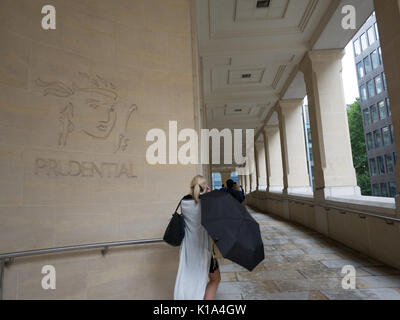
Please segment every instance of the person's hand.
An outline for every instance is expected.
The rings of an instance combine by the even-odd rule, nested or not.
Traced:
[[[208,186],[207,185],[205,193],[211,192],[211,188]]]

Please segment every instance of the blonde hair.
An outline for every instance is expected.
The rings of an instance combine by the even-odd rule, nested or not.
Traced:
[[[197,175],[192,179],[190,187],[190,194],[193,198],[196,203],[198,203],[200,194],[204,192],[205,191],[207,187],[207,183],[206,179],[202,176],[201,175]]]

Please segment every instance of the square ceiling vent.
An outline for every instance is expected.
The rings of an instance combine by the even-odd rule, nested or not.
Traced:
[[[257,0],[257,2],[256,7],[259,8],[268,8],[270,5],[270,0]]]
[[[242,84],[261,83],[263,78],[264,73],[265,69],[253,69],[249,70],[230,70],[229,73],[228,80],[228,84],[232,85],[237,84]]]

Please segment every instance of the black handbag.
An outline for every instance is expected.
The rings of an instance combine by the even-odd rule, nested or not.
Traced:
[[[178,205],[167,227],[164,235],[163,240],[170,245],[176,247],[180,246],[184,237],[185,232],[184,229],[185,225],[183,216],[177,212],[179,207],[181,204],[182,200],[181,200]]]

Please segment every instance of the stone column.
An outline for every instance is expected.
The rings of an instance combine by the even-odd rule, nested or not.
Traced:
[[[249,174],[247,174],[246,177],[246,187],[245,189],[246,193],[250,193],[251,191],[251,179]]]
[[[347,116],[342,77],[342,65],[341,60],[344,54],[344,50],[317,50],[307,52],[300,65],[300,69],[304,75],[308,98],[315,171],[315,189],[314,198],[319,202],[329,197],[342,196],[361,196],[360,189],[357,185],[355,170],[353,164]]]
[[[254,144],[253,152],[252,167],[251,175],[252,187],[252,191],[257,191],[258,189],[259,182],[258,181],[258,168],[257,157],[258,159],[257,151],[255,146]]]
[[[266,182],[266,187],[267,192],[269,190],[270,182],[269,174],[270,170],[269,165],[268,144],[268,137],[266,133],[266,131],[264,128],[263,133],[264,146],[265,164]]]
[[[268,189],[269,192],[273,191],[276,192],[282,192],[283,186],[283,177],[282,158],[280,137],[279,126],[266,126],[264,130],[267,137],[267,148],[268,176],[269,180]]]
[[[240,175],[239,178],[239,183],[238,181],[240,187],[241,185],[244,189],[243,177],[245,176]]]
[[[283,183],[284,190],[282,191],[286,194],[293,193],[311,193],[312,191],[310,186],[307,165],[307,159],[305,145],[305,141],[303,119],[302,113],[303,99],[295,99],[291,100],[283,100],[279,101],[277,109],[279,121],[280,137],[282,145],[281,149],[282,153]]]
[[[379,28],[380,40],[385,70],[386,79],[388,90],[388,96],[390,100],[392,119],[396,149],[400,151],[400,64],[399,60],[400,46],[400,1],[392,0],[379,1],[374,0],[375,9],[378,27]],[[398,191],[400,187],[400,163],[398,160],[396,165],[397,185]],[[396,195],[396,206],[397,216],[400,217],[400,196]]]
[[[266,190],[267,186],[266,171],[266,163],[265,152],[264,141],[260,142],[257,142],[255,146],[257,151],[257,162],[258,168],[257,166],[258,178],[258,189],[262,190]]]

